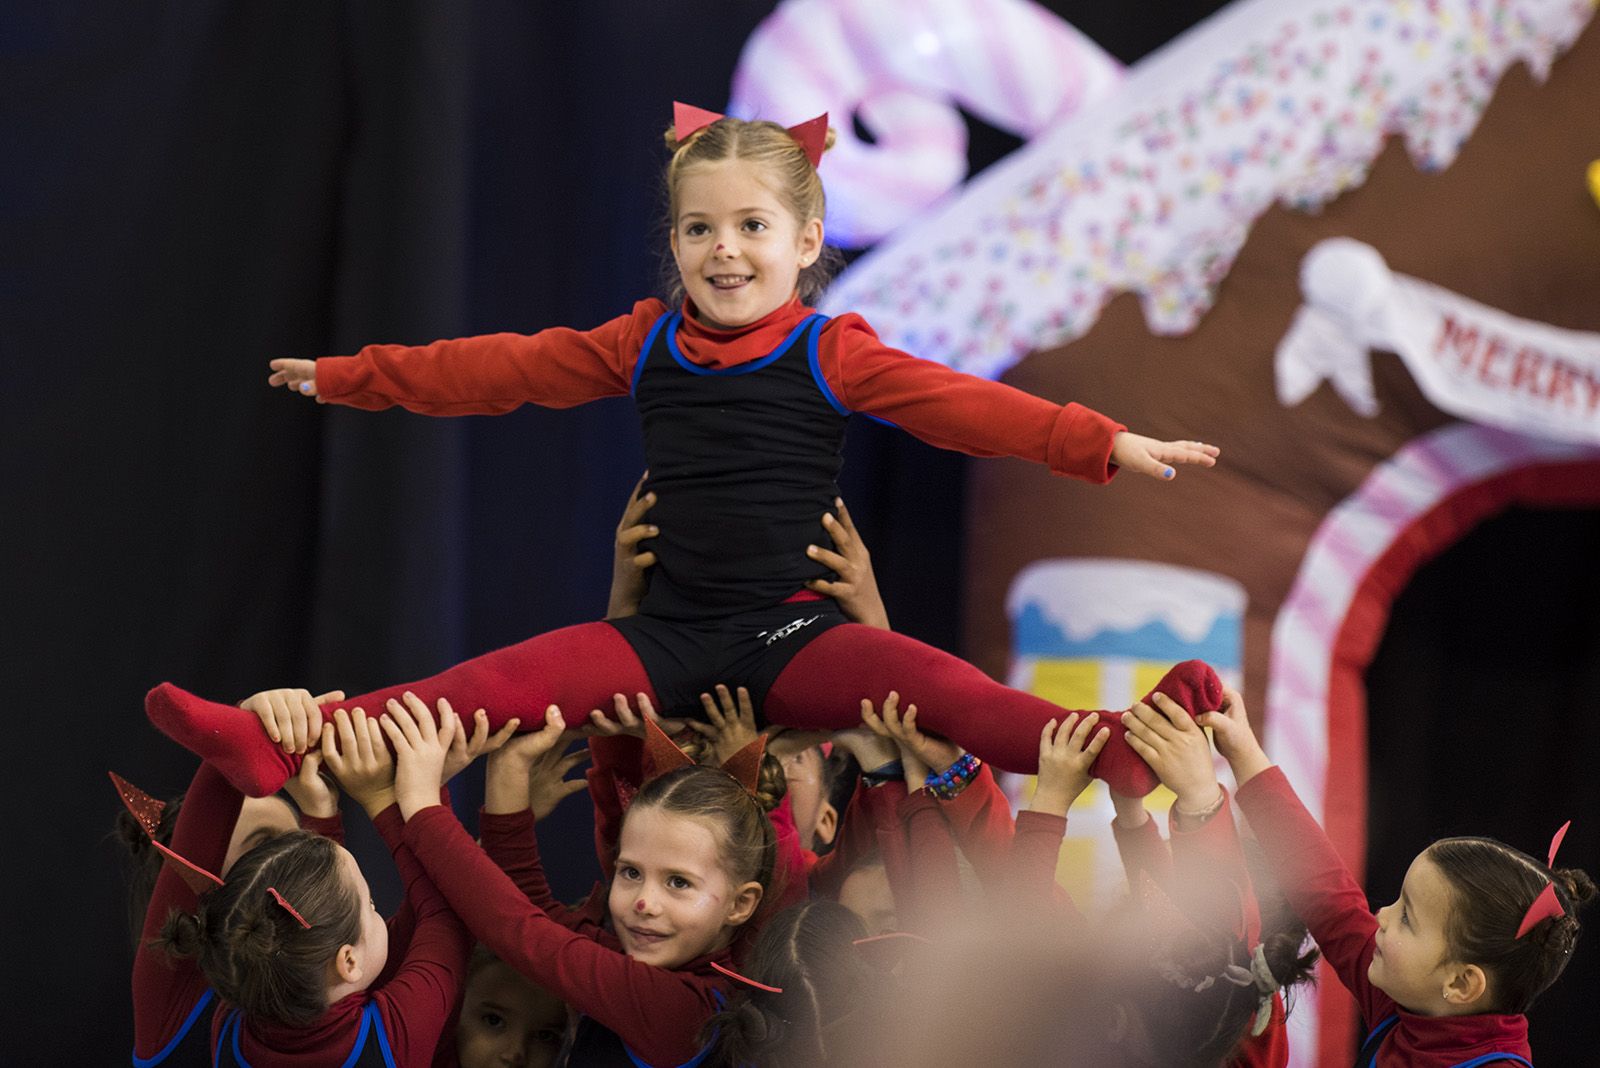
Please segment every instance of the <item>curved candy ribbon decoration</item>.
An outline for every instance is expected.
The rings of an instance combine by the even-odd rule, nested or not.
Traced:
[[[748,40],[734,78],[729,112],[751,119],[827,111],[835,116],[836,143],[824,162],[829,199],[829,242],[850,247],[868,246],[909,220],[961,183],[967,172],[967,130],[959,108],[1026,139],[1111,92],[1120,83],[1124,68],[1078,30],[1032,0],[784,0]],[[873,135],[870,143],[855,135],[852,115]]]

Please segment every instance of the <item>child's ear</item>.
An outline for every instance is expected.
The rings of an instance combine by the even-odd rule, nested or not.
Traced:
[[[838,830],[838,810],[830,803],[825,801],[819,810],[813,832],[815,844],[832,845]]]
[[[354,945],[346,944],[340,947],[335,956],[333,966],[337,982],[341,984],[359,982],[362,977],[362,969]]]
[[[1475,964],[1456,965],[1446,977],[1443,995],[1451,1013],[1482,1013],[1487,1002],[1488,988],[1487,975],[1481,967]]]
[[[751,881],[736,887],[730,897],[729,908],[724,922],[730,926],[742,925],[750,919],[761,902],[764,891],[759,882]]]
[[[800,265],[807,268],[819,258],[824,242],[825,235],[823,221],[819,218],[813,218],[802,227],[800,235]]]

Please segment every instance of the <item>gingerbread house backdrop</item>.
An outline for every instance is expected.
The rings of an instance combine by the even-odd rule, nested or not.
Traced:
[[[975,464],[969,496],[966,652],[988,671],[1072,707],[1123,707],[1175,659],[1204,657],[1242,688],[1269,748],[1356,871],[1362,869],[1368,813],[1367,731],[1365,676],[1395,599],[1421,565],[1506,508],[1600,506],[1600,189],[1589,163],[1600,156],[1600,41],[1592,3],[1575,0],[1241,0],[1126,72],[1022,4],[989,4],[966,36],[908,17],[890,37],[875,81],[817,59],[874,41],[865,5],[791,0],[749,46],[770,72],[787,44],[813,100],[787,101],[873,119],[876,144],[849,143],[823,166],[847,241],[869,243],[858,218],[905,220],[833,286],[826,308],[861,311],[891,344],[1056,400],[1080,399],[1153,436],[1213,440],[1226,450],[1222,467],[1168,484],[1122,479],[1110,491],[1056,481],[1020,462]],[[1295,1064],[1348,1064],[1353,1058],[1353,1004],[1329,976],[1296,1021]],[[1108,893],[1120,875],[1107,831],[1109,801],[1089,796],[1063,850],[1062,879],[1082,894]],[[1028,143],[960,189],[958,105],[1017,131]],[[736,79],[734,109],[754,112],[779,89],[748,74]]]

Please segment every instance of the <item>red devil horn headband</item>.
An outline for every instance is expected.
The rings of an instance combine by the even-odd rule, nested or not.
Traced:
[[[813,167],[819,166],[825,148],[829,114],[825,113],[804,122],[786,128],[791,137],[800,145]],[[683,144],[689,137],[726,115],[674,101],[674,136],[679,145]]]
[[[645,723],[645,749],[643,767],[643,780],[649,781],[680,767],[691,766],[695,763],[653,720],[646,718]],[[760,771],[765,753],[766,735],[761,735],[726,760],[720,767],[738,781],[753,798],[758,790]]]
[[[162,856],[164,861],[197,896],[213,888],[225,885],[221,877],[181,855],[156,839],[155,835],[165,804],[113,772],[108,773],[125,806],[145,831],[153,846]],[[312,926],[275,888],[269,887],[267,891],[276,903],[288,912],[302,927],[308,929]]]
[[[1516,938],[1521,939],[1538,924],[1548,918],[1564,915],[1565,911],[1559,901],[1554,882],[1546,885],[1529,907],[1516,933]],[[1569,820],[1561,826],[1553,837],[1547,856],[1547,867],[1553,868],[1558,850],[1571,824]]]

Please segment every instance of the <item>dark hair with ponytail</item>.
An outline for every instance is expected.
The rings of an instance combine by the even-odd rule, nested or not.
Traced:
[[[305,831],[291,831],[269,839],[245,854],[230,870],[224,884],[201,895],[197,915],[174,911],[167,918],[157,943],[176,955],[196,958],[203,973],[222,999],[242,1009],[246,1017],[292,1026],[307,1024],[327,1009],[328,966],[343,945],[356,945],[362,934],[362,903],[342,877],[339,849],[333,841]],[[311,926],[306,929],[268,893],[269,886],[277,890]]]
[[[812,899],[784,909],[767,921],[751,952],[744,974],[755,981],[781,989],[781,994],[739,986],[724,1011],[711,1018],[702,1033],[703,1040],[714,1045],[712,1064],[761,1068],[826,1065],[845,1055],[830,1040],[842,1022],[861,1010],[876,973],[868,967],[854,943],[867,935],[861,921],[845,907],[825,899]]]
[[[1553,869],[1517,849],[1491,838],[1462,837],[1438,840],[1424,852],[1444,876],[1451,889],[1452,904],[1445,931],[1453,960],[1482,967],[1489,979],[1490,1005],[1484,1010],[1512,1014],[1527,1013],[1538,996],[1558,978],[1570,960],[1582,928],[1574,912],[1595,895],[1596,887],[1590,876],[1579,869]],[[1540,920],[1519,940],[1516,933],[1535,898],[1552,883],[1563,914]]]

